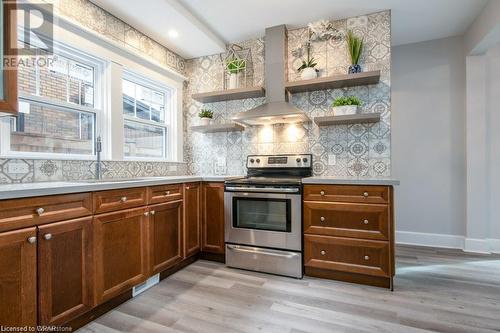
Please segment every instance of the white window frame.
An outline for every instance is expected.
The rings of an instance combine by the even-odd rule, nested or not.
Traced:
[[[122,150],[122,158],[126,161],[161,161],[163,162],[176,160],[176,149],[178,137],[177,132],[175,129],[176,125],[177,109],[177,95],[178,93],[176,88],[157,81],[140,74],[138,74],[128,69],[123,69],[121,81],[123,85],[123,79],[153,90],[164,93],[165,99],[164,122],[154,122],[156,121],[142,119],[123,114],[123,96],[120,94],[121,108],[121,116],[123,119],[123,142],[125,142],[125,138],[124,127],[125,121],[133,122],[141,124],[164,128],[165,134],[164,145],[165,149],[164,153],[164,157],[160,158],[151,157],[125,156],[125,152]]]
[[[58,55],[94,68],[94,108],[92,108],[68,102],[57,101],[46,97],[33,95],[24,93],[19,93],[19,102],[27,102],[62,110],[80,111],[95,114],[94,139],[106,132],[107,127],[105,109],[106,92],[104,89],[107,79],[105,71],[107,63],[103,60],[85,53],[72,47],[54,40],[54,54]],[[95,159],[95,151],[91,154],[46,153],[40,152],[19,152],[10,150],[11,129],[9,117],[5,117],[0,122],[0,157],[5,158],[24,158],[47,159],[74,160],[91,160]]]

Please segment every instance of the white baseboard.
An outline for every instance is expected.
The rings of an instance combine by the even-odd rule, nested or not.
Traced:
[[[465,252],[482,253],[500,253],[500,239],[479,239],[467,238],[463,236],[442,234],[421,233],[417,232],[396,231],[396,243],[401,244],[423,246],[446,248],[452,248],[464,250]]]
[[[464,242],[465,238],[463,236],[440,234],[423,233],[415,232],[400,231],[396,231],[396,243],[399,244],[426,246],[434,247],[449,248],[464,249]]]

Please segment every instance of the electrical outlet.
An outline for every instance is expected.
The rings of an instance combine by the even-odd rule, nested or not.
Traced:
[[[25,163],[19,162],[12,162],[7,165],[7,172],[10,174],[25,174],[29,172],[29,165]]]
[[[336,165],[336,155],[334,154],[329,154],[328,157],[328,165],[332,166]]]

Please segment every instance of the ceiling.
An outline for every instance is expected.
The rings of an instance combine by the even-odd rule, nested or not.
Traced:
[[[392,45],[401,45],[463,34],[486,4],[487,0],[320,0],[205,0],[148,0],[136,1],[92,0],[96,4],[115,15],[185,58],[190,58],[222,52],[225,44],[262,36],[266,27],[285,23],[289,28],[300,27],[319,19],[340,19],[388,9],[392,9]],[[179,36],[173,39],[169,34],[170,30],[175,30]]]

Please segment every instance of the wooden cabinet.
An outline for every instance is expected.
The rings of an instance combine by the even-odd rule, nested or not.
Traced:
[[[60,325],[91,309],[93,305],[93,283],[92,234],[92,216],[78,219],[49,224],[39,227],[38,236],[38,266],[39,296],[38,300],[39,308],[39,324],[44,325]]]
[[[202,251],[208,253],[221,254],[225,254],[224,229],[224,183],[204,183],[202,189]]]
[[[35,326],[37,322],[36,303],[36,258],[37,254],[36,235],[36,227],[1,233],[0,234],[0,321],[1,325],[10,327],[21,326]]]
[[[143,206],[147,204],[147,192],[146,188],[140,188],[133,188],[114,190],[95,192],[93,194],[94,213],[102,213],[122,210],[130,208]]]
[[[3,1],[0,3],[3,7],[1,13],[3,14],[2,21],[3,33],[0,48],[4,57],[0,66],[0,114],[4,114],[4,113],[16,115],[18,112],[18,99],[17,70],[7,69],[4,67],[12,57],[16,56],[16,50],[9,47],[16,44],[17,36],[17,24],[16,15],[12,15],[11,11],[16,9],[16,3]]]
[[[184,257],[188,257],[197,254],[201,248],[201,187],[200,183],[187,183],[184,187]]]
[[[146,208],[137,208],[94,216],[93,223],[94,256],[95,264],[95,290],[96,302],[99,304],[116,296],[138,284],[146,280],[148,275],[148,218]]]
[[[171,201],[181,200],[183,196],[183,184],[170,184],[168,185],[163,185],[155,186],[148,188],[148,200],[149,204],[153,204]]]
[[[152,275],[158,273],[171,267],[183,259],[183,227],[182,201],[175,201],[149,207],[150,229],[150,240],[151,266]]]
[[[74,194],[59,195],[29,198],[15,199],[0,201],[0,231],[4,231],[39,225],[76,218],[84,216],[88,216],[92,214],[92,202],[90,193],[78,193]]]
[[[303,209],[304,219],[304,262],[306,275],[328,278],[392,288],[392,279],[395,273],[394,244],[393,189],[389,186],[337,185],[305,185]]]

